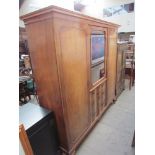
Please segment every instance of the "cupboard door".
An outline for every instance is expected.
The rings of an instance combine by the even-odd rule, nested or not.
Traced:
[[[61,47],[61,59],[63,87],[63,92],[65,103],[64,109],[67,115],[68,127],[69,134],[71,143],[74,143],[77,138],[79,138],[84,131],[88,126],[89,120],[89,105],[87,96],[88,94],[87,79],[88,81],[87,74],[87,36],[85,32],[82,28],[78,27],[66,27],[61,29],[59,34]]]
[[[109,43],[108,50],[108,64],[107,68],[108,66],[107,73],[107,85],[108,93],[107,91],[108,95],[107,93],[108,104],[112,103],[115,98],[115,91],[116,75],[116,63],[117,47],[117,34],[115,29],[109,29],[108,34],[109,34],[108,37],[108,45]]]

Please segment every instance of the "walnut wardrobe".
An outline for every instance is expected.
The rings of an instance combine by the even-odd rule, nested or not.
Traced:
[[[32,66],[37,87],[40,105],[54,111],[56,118],[60,142],[60,148],[63,154],[74,155],[76,149],[92,128],[101,117],[101,116],[109,106],[115,99],[116,73],[117,36],[118,25],[74,12],[54,6],[50,6],[45,8],[23,16],[21,18],[25,23],[27,33]]]

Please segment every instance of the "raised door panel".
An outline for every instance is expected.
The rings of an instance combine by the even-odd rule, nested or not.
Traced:
[[[109,34],[108,37],[108,50],[109,48],[108,53],[108,66],[107,73],[108,71],[107,80],[108,78],[107,82],[107,86],[108,92],[107,91],[108,95],[107,93],[108,100],[108,104],[110,104],[115,98],[115,91],[116,75],[116,59],[117,55],[116,57],[117,53],[117,34],[115,29],[109,29],[108,34]]]
[[[99,83],[101,84],[99,84],[90,90],[90,106],[91,120],[92,124],[96,119],[98,119],[99,114],[101,114],[106,107],[106,82],[107,81],[103,80]]]
[[[67,114],[68,120],[68,128],[70,137],[70,141],[73,143],[84,131],[88,126],[89,120],[89,106],[87,97],[88,93],[87,82],[88,78],[87,77],[87,44],[85,31],[83,29],[75,27],[66,27],[61,29],[59,35],[60,39],[61,53],[61,63],[62,69],[63,93],[65,101],[65,104],[64,109]]]

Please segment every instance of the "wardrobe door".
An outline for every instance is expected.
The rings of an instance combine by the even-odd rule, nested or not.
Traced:
[[[90,104],[91,122],[93,123],[97,120],[99,119],[100,114],[102,114],[106,107],[106,84],[107,76],[106,72],[107,58],[107,28],[106,28],[94,26],[91,27],[90,38],[90,90],[89,88],[90,96]]]
[[[61,29],[59,29],[60,50],[61,56],[61,66],[62,84],[64,103],[64,110],[67,122],[67,126],[68,130],[67,131],[69,134],[69,139],[71,145],[76,142],[76,141],[84,132],[88,127],[89,123],[89,112],[88,99],[87,74],[87,36],[84,29],[78,25],[67,22],[68,23],[64,22],[64,28],[62,24]]]
[[[107,90],[108,88],[107,94],[108,104],[112,103],[115,98],[115,93],[116,77],[116,66],[117,50],[117,31],[115,29],[111,29],[111,27],[108,31],[108,57],[107,74]]]

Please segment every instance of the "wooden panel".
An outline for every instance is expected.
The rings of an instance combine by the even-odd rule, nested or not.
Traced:
[[[67,111],[68,117],[68,122],[69,124],[68,129],[70,133],[71,142],[75,141],[84,131],[87,128],[89,120],[88,109],[88,104],[87,93],[88,95],[87,89],[88,91],[87,84],[87,57],[86,50],[87,52],[86,45],[87,47],[86,40],[86,36],[85,32],[81,29],[79,28],[67,27],[63,29],[62,28],[60,33],[61,51],[62,70],[63,74],[63,83],[66,106],[65,109]]]
[[[25,155],[33,155],[33,152],[28,138],[25,130],[23,125],[22,123],[19,127],[19,137],[23,148],[25,153]]]
[[[56,103],[60,103],[60,96],[58,88],[58,80],[56,62],[54,48],[52,38],[52,32],[50,28],[52,25],[50,21],[42,22],[36,23],[31,26],[30,24],[27,29],[29,39],[30,53],[34,73],[36,82],[37,82],[37,87],[39,95],[40,102],[44,101],[44,106],[50,108],[53,103],[52,100]],[[56,93],[57,95],[54,94]]]
[[[103,27],[104,24],[104,27],[108,27],[117,28],[119,25],[105,21],[89,16],[76,12],[55,6],[52,5],[46,8],[41,9],[23,16],[22,15],[21,20],[24,20],[25,24],[29,24],[35,22],[33,21],[37,22],[45,19],[50,19],[52,15],[53,11],[55,15],[53,16],[64,19],[68,19],[69,17],[69,19],[73,18],[74,20],[79,21],[80,18],[80,20],[84,20],[88,23],[95,23],[93,24],[98,25],[102,27]]]
[[[125,87],[125,54],[124,56],[125,52],[124,50],[127,49],[127,44],[116,44],[118,45],[117,50],[117,69],[116,73],[117,71],[116,75],[117,73],[116,78],[117,76],[116,83],[116,96],[118,97]]]
[[[116,78],[116,62],[117,46],[117,42],[116,44],[117,38],[117,34],[115,29],[109,29],[108,34],[109,34],[108,39],[109,48],[108,53],[108,68],[107,70],[108,74],[107,79],[108,77],[107,83],[107,87],[108,91],[107,92],[108,104],[110,104],[115,98],[115,86],[116,80],[115,82]]]
[[[91,109],[90,107],[91,111],[91,122],[92,122],[96,119],[97,119],[99,115],[103,110],[106,106],[106,83],[103,79],[102,82],[101,82],[94,88],[90,90],[90,103]]]

